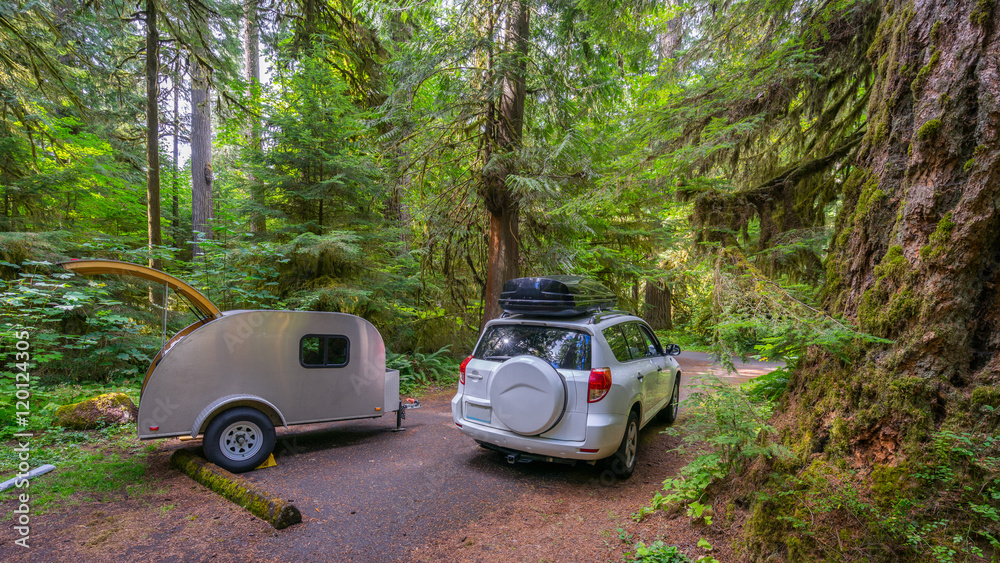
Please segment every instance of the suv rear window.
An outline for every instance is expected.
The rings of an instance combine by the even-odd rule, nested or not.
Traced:
[[[476,359],[503,361],[518,355],[531,355],[544,359],[556,369],[587,370],[591,369],[591,336],[583,332],[565,328],[525,325],[494,325],[488,328],[473,355]]]

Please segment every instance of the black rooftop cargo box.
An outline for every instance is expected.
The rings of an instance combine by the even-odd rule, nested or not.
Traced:
[[[511,279],[504,284],[499,300],[500,307],[507,313],[544,316],[574,316],[593,311],[612,309],[617,305],[617,297],[612,291],[596,281],[580,276],[556,275],[543,277],[531,277]]]

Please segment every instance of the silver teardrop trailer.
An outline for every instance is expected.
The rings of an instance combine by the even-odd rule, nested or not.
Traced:
[[[210,461],[234,473],[252,470],[266,460],[275,446],[275,427],[396,415],[397,429],[406,413],[399,397],[399,371],[385,368],[385,347],[380,333],[369,321],[353,315],[330,312],[251,310],[220,311],[212,302],[188,284],[161,271],[131,263],[108,260],[76,260],[60,264],[66,269],[82,275],[113,274],[129,275],[165,285],[187,299],[198,320],[169,338],[148,368],[141,388],[137,436],[141,439],[202,435],[205,454]]]

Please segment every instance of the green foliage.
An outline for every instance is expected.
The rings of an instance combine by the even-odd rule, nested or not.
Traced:
[[[715,275],[713,313],[716,354],[726,363],[733,354],[746,358],[752,353],[764,360],[795,362],[810,347],[818,347],[848,362],[864,343],[888,343],[877,331],[874,336],[858,331],[812,304],[816,297],[816,288],[804,284],[784,285],[765,275],[736,250],[726,250],[720,260]],[[860,313],[862,329],[871,330]]]
[[[159,335],[145,325],[145,314],[136,319],[125,307],[123,300],[142,299],[125,286],[114,292],[105,283],[79,280],[69,273],[54,271],[50,262],[24,261],[19,269],[19,280],[3,281],[0,320],[5,344],[11,344],[15,329],[29,331],[32,349],[32,379],[56,378],[61,381],[108,381],[132,378],[144,373],[150,357],[158,348]],[[4,378],[14,379],[13,357],[3,369]]]
[[[646,563],[719,563],[717,559],[708,554],[693,559],[684,554],[679,547],[665,544],[661,539],[647,545],[641,541],[636,543],[628,561],[634,561]],[[714,547],[702,537],[696,546],[710,553]]]
[[[759,496],[748,524],[757,538],[768,537],[782,542],[794,536],[801,556],[807,558],[830,557],[835,553],[831,547],[857,552],[862,559],[881,560],[887,550],[905,559],[947,562],[975,560],[1000,551],[996,530],[1000,517],[1000,436],[977,433],[942,431],[934,435],[926,449],[917,456],[896,466],[875,465],[869,479],[829,463],[815,461],[791,477],[772,477],[786,480],[775,492]],[[823,522],[848,522],[846,526],[829,526]]]
[[[747,388],[730,386],[715,377],[704,383],[693,387],[698,390],[685,400],[686,421],[682,438],[684,445],[676,450],[682,453],[693,449],[698,455],[679,471],[678,477],[664,480],[662,493],[656,493],[649,507],[644,507],[632,516],[638,521],[657,509],[670,510],[683,506],[692,518],[705,520],[706,525],[711,525],[711,511],[706,512],[707,505],[702,503],[706,490],[713,482],[741,469],[749,462],[759,457],[787,457],[787,450],[769,438],[774,429],[769,420],[775,405],[760,388],[752,383]],[[682,434],[678,428],[668,428],[665,432],[672,434]]]
[[[394,353],[387,350],[386,357],[386,365],[388,369],[395,369],[400,371],[400,387],[401,393],[411,393],[420,388],[431,384],[448,385],[457,382],[459,362],[450,356],[447,346],[427,355],[418,349],[408,354]]]
[[[689,563],[690,559],[679,550],[678,546],[666,545],[659,540],[647,546],[643,542],[639,542],[635,545],[633,558],[630,560],[646,563]]]

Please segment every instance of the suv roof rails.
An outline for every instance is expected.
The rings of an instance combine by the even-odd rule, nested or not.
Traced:
[[[600,311],[594,314],[591,318],[589,324],[597,324],[606,319],[618,316],[628,316],[632,314],[628,312],[621,310],[608,310],[604,311]]]

